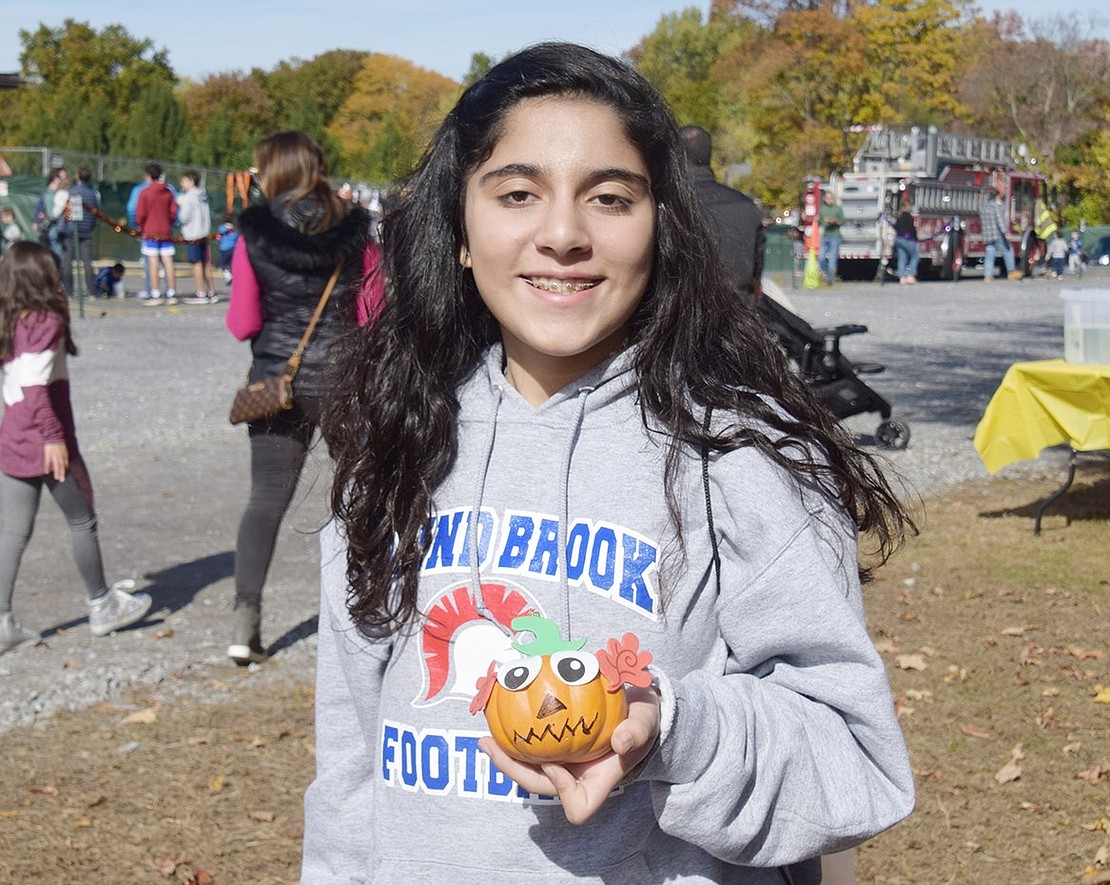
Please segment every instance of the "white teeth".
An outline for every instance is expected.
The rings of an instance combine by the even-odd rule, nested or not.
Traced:
[[[557,293],[569,293],[581,291],[597,286],[598,281],[586,281],[564,280],[552,278],[533,278],[525,278],[528,283],[534,287],[542,290]]]

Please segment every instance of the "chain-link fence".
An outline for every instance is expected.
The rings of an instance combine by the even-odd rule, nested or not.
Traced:
[[[157,162],[164,169],[167,183],[176,188],[182,173],[187,170],[197,171],[207,192],[214,230],[221,222],[230,202],[233,208],[243,208],[234,195],[229,199],[228,177],[232,170],[186,164],[150,158],[130,158],[87,153],[46,146],[0,146],[0,154],[12,172],[12,176],[4,181],[6,193],[0,193],[0,206],[12,206],[25,236],[30,239],[36,238],[33,228],[33,208],[51,170],[63,166],[69,171],[71,179],[75,178],[77,168],[88,167],[92,173],[93,186],[100,193],[102,214],[124,228],[117,233],[115,226],[102,223],[96,226],[93,237],[94,259],[138,260],[140,253],[139,241],[127,233],[126,207],[133,187],[144,180],[144,167],[150,162]]]

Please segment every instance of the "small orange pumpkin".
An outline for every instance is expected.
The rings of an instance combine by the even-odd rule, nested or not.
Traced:
[[[629,715],[623,682],[648,687],[652,680],[646,669],[651,660],[651,653],[639,653],[637,636],[628,632],[620,642],[611,638],[606,649],[590,654],[581,651],[587,640],[563,641],[554,622],[534,614],[513,619],[513,630],[533,634],[531,643],[512,642],[513,647],[525,657],[501,663],[491,662],[487,674],[477,681],[478,691],[470,707],[472,715],[483,709],[493,738],[508,755],[528,763],[592,761],[610,751],[610,740],[615,727]]]

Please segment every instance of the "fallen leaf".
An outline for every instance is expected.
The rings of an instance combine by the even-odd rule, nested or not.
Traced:
[[[1005,636],[1022,636],[1033,627],[1026,625],[1025,626],[1015,627],[1008,627],[1001,630],[1000,633]]]
[[[1054,687],[1049,687],[1042,690],[1042,697],[1055,697],[1059,696],[1060,692],[1059,688],[1052,686]]]
[[[1102,832],[1110,832],[1110,822],[1105,818],[1099,818],[1099,819],[1090,824],[1083,824],[1082,828],[1089,831]],[[1098,859],[1096,855],[1096,862]]]
[[[1049,706],[1041,711],[1037,718],[1038,725],[1043,729],[1047,729],[1053,725],[1055,721],[1055,712],[1053,707]]]
[[[1000,784],[1005,784],[1019,779],[1022,775],[1022,767],[1018,764],[1024,757],[1023,744],[1017,744],[1011,751],[1011,760],[999,770],[995,775],[995,780]]]
[[[972,724],[965,724],[960,726],[960,731],[965,735],[969,737],[986,740],[994,740],[993,736],[989,733]]]
[[[72,670],[79,670],[82,668],[78,662],[72,660],[68,660],[63,663],[63,669]]]
[[[1097,765],[1092,768],[1077,772],[1076,777],[1097,785],[1100,780],[1105,776],[1110,776],[1110,766],[1105,766]]]
[[[28,788],[31,793],[38,793],[52,797],[58,797],[58,790],[55,786],[48,785],[42,786],[32,786]]]
[[[905,654],[903,655],[898,655],[895,660],[897,665],[900,669],[922,671],[928,667],[923,654]]]
[[[268,823],[273,821],[275,816],[273,812],[258,810],[250,813],[250,819],[251,819],[257,822]]]
[[[93,821],[87,817],[82,817],[72,821],[72,826],[78,828],[87,828],[93,826]]]
[[[925,689],[907,689],[906,694],[907,698],[914,701],[924,701],[927,703],[931,703],[934,697],[932,691]]]
[[[1020,660],[1023,665],[1040,666],[1043,662],[1044,649],[1037,647],[1035,643],[1029,641],[1024,648],[1020,657]]]
[[[1084,660],[1088,659],[1101,660],[1104,654],[1098,650],[1087,650],[1079,648],[1075,646],[1068,646],[1065,650],[1067,653],[1079,660]]]
[[[164,639],[173,637],[176,632],[172,629],[165,629],[163,630],[155,631],[151,632],[150,636],[155,639]]]
[[[1062,748],[1062,752],[1066,755],[1078,752],[1085,745],[1080,740],[1066,745]]]
[[[178,866],[185,861],[183,858],[175,858],[164,857],[160,858],[153,858],[148,861],[151,867],[160,874],[167,877],[171,876],[175,873]]]
[[[21,811],[13,809],[11,810],[4,810],[0,811],[0,820],[11,819],[19,817]]]
[[[214,881],[212,877],[206,870],[198,868],[193,875],[186,880],[186,885],[211,885]]]
[[[155,709],[151,708],[147,708],[127,715],[123,720],[124,724],[154,724],[157,720],[157,713]]]
[[[1022,775],[1022,767],[1016,762],[1011,760],[998,771],[994,776],[996,781],[1000,784],[1005,784],[1019,779]]]
[[[67,838],[66,843],[69,848],[76,851],[86,851],[89,847],[88,843],[83,842]]]
[[[1094,691],[1095,689],[1094,701],[1097,703],[1106,703],[1110,704],[1110,687],[1103,687],[1100,685],[1096,685]]]
[[[212,777],[209,782],[209,787],[212,793],[221,793],[225,786],[225,780],[223,776],[218,774]]]
[[[947,669],[944,679],[945,683],[951,683],[955,681],[964,682],[968,679],[968,672],[965,668],[954,665],[950,665]]]
[[[897,650],[898,645],[893,639],[887,638],[883,638],[874,643],[876,650],[882,654],[889,654],[893,653]]]
[[[1088,867],[1080,881],[1080,885],[1105,885],[1110,882],[1110,870],[1105,870],[1099,871],[1092,867]]]

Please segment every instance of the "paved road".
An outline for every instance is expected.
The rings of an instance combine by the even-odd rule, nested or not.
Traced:
[[[277,656],[259,672],[247,675],[225,663],[236,527],[248,490],[246,432],[226,424],[226,409],[250,359],[247,347],[234,341],[222,326],[226,305],[147,307],[132,300],[87,303],[85,318],[74,317],[74,331],[82,354],[71,362],[79,438],[96,486],[101,534],[109,580],[131,577],[156,598],[153,614],[141,627],[98,640],[88,634],[81,586],[70,556],[67,533],[57,508],[45,501],[22,567],[14,604],[23,622],[46,633],[45,643],[0,657],[0,728],[37,719],[59,707],[80,706],[114,696],[131,683],[161,683],[155,692],[209,692],[212,685],[262,679],[296,679],[311,676],[315,647],[317,550],[314,533],[324,520],[327,461],[319,451],[309,461],[270,574],[265,596],[264,637]],[[1017,360],[1059,357],[1063,350],[1061,285],[1050,281],[926,283],[913,287],[852,283],[829,289],[790,291],[785,291],[800,314],[816,325],[856,322],[870,326],[870,333],[844,340],[844,352],[853,360],[885,363],[886,373],[866,379],[893,404],[895,417],[910,424],[913,438],[907,451],[889,453],[891,465],[924,495],[958,481],[987,476],[970,443],[976,422],[1007,366]],[[863,414],[847,422],[868,443],[879,416]],[[1049,457],[1008,470],[1028,473],[1059,468],[1060,458]],[[1110,272],[1089,272],[1080,285],[1110,289]]]

